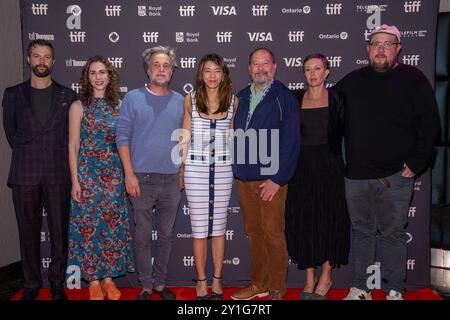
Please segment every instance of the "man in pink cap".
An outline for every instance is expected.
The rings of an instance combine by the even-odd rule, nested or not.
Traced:
[[[433,148],[439,127],[439,120],[436,102],[432,87],[422,72],[415,67],[399,63],[397,57],[402,47],[400,33],[397,27],[383,24],[372,31],[367,46],[369,66],[352,71],[336,84],[336,88],[344,94],[346,101],[345,122],[346,177],[345,182],[348,210],[352,226],[352,244],[354,272],[353,285],[345,300],[371,300],[370,267],[374,265],[376,254],[381,260],[381,288],[385,291],[387,300],[402,300],[405,291],[407,248],[406,244],[408,237],[405,231],[409,206],[412,198],[414,182],[414,177],[426,170],[433,155]]]

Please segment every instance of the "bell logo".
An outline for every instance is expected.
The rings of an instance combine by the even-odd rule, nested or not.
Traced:
[[[300,82],[295,83],[291,82],[288,85],[289,90],[296,90],[303,89],[305,88],[305,84]]]
[[[180,59],[180,64],[181,68],[185,69],[188,68],[195,68],[196,58],[190,57],[188,58],[184,57]]]
[[[77,93],[79,93],[81,88],[80,84],[78,83],[72,83],[71,85],[71,89]]]
[[[70,31],[69,35],[69,39],[71,43],[72,42],[76,43],[83,42],[84,44],[86,36],[86,32],[84,31]]]
[[[108,57],[108,61],[116,68],[121,68],[122,66],[123,58],[121,57]]]
[[[304,31],[289,31],[288,36],[289,42],[302,42],[303,40],[304,35]]]
[[[417,66],[420,59],[420,55],[404,55],[402,59],[402,61],[405,65],[406,64],[413,66]]]
[[[268,5],[253,5],[252,8],[252,15],[255,16],[267,16],[268,10]]]
[[[340,56],[331,56],[327,57],[327,58],[329,62],[330,66],[331,67],[340,67],[341,61],[342,61],[342,57]]]
[[[408,259],[407,262],[407,270],[414,270],[415,268],[415,261],[417,260],[413,259]]]
[[[227,42],[227,43],[231,42],[232,34],[232,32],[220,32],[220,31],[216,33],[216,38],[218,43],[222,43]]]
[[[418,13],[420,10],[421,5],[421,1],[405,1],[404,6],[404,12],[407,13]]]
[[[158,41],[159,33],[160,32],[143,32],[143,34],[142,36],[145,43],[154,43]]]
[[[407,238],[408,236],[408,240],[406,242],[407,244],[412,242],[413,238],[412,234],[407,232],[406,233]]]
[[[183,87],[183,92],[184,90],[185,94],[190,94],[192,92],[194,88],[192,84],[188,83],[186,83]],[[187,214],[189,214],[189,208],[187,208]],[[184,212],[184,207],[183,210]]]
[[[301,67],[302,65],[302,58],[298,57],[290,57],[288,58],[283,58],[283,59],[285,63],[286,67]]]
[[[217,16],[217,15],[224,16],[237,15],[235,6],[210,6],[212,10],[214,15]]]
[[[80,6],[76,5],[71,5],[67,7],[66,12],[66,13],[71,14],[67,19],[66,21],[66,25],[69,30],[71,30],[75,29],[80,30],[81,28],[81,13],[82,11]]]
[[[121,5],[107,5],[106,4],[105,9],[106,16],[110,17],[113,16],[120,16],[121,9]]]
[[[326,7],[325,7],[327,16],[328,15],[341,15],[342,3],[337,3],[333,4],[327,3]]]
[[[183,266],[187,267],[191,267],[194,266],[194,257],[192,256],[184,256],[182,260],[183,260]]]
[[[260,42],[273,41],[272,35],[271,32],[247,32],[250,41],[253,42]]]
[[[195,6],[185,6],[181,5],[179,8],[179,12],[180,16],[185,17],[190,16],[194,16],[195,8]]]
[[[109,35],[109,40],[114,43],[116,43],[120,38],[119,34],[116,32],[111,32]]]
[[[231,240],[229,241],[233,240],[234,230],[226,230],[225,235],[226,240]]]
[[[33,3],[31,6],[32,14],[35,15],[47,15],[48,4],[41,4],[43,3],[37,4]]]

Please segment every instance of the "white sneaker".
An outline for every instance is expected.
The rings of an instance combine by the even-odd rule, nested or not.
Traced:
[[[388,295],[386,295],[386,300],[404,300],[403,297],[402,293],[399,292],[394,290],[390,290]]]
[[[351,287],[350,291],[346,297],[342,300],[372,300],[371,293],[364,290],[359,289],[355,287]]]

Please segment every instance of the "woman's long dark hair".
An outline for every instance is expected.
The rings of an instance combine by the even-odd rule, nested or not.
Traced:
[[[230,105],[232,97],[232,83],[230,77],[229,70],[223,59],[219,54],[211,53],[206,55],[201,59],[199,67],[197,71],[196,77],[195,92],[196,106],[198,111],[206,114],[208,113],[207,104],[207,95],[206,88],[203,77],[203,72],[206,62],[210,61],[218,65],[221,69],[223,73],[223,78],[219,86],[219,106],[217,110],[214,114],[222,113],[227,111]]]

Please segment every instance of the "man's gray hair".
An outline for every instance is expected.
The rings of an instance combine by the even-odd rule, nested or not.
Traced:
[[[159,45],[154,47],[147,49],[142,53],[143,63],[144,70],[147,71],[148,70],[149,62],[151,58],[154,54],[164,53],[165,54],[170,58],[172,66],[172,69],[177,68],[178,68],[176,61],[175,49],[168,46],[163,46]]]

